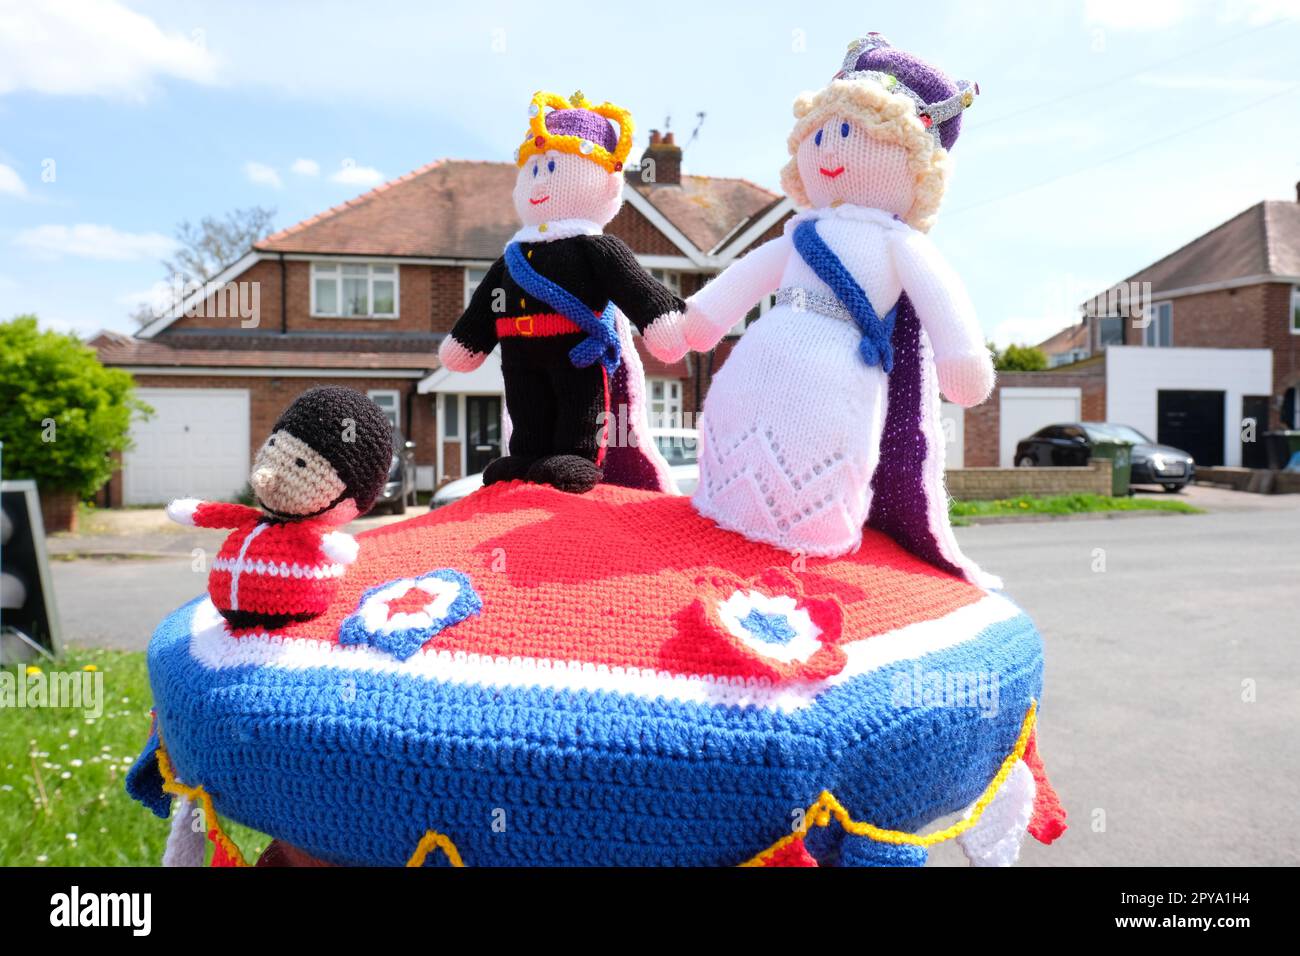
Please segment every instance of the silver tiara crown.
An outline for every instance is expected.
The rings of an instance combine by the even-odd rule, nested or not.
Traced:
[[[960,114],[973,103],[975,96],[979,94],[978,84],[962,80],[956,82],[957,92],[942,100],[928,104],[921,95],[907,86],[892,74],[877,70],[857,70],[856,65],[860,57],[869,50],[891,46],[887,39],[879,33],[869,33],[864,37],[854,40],[849,44],[842,66],[832,79],[866,80],[878,83],[890,92],[905,94],[916,104],[917,114],[938,145],[941,141],[939,126],[944,122]]]

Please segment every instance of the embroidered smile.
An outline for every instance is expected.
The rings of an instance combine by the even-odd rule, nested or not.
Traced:
[[[835,178],[845,171],[842,165],[837,167],[833,170],[829,170],[824,167],[820,167],[821,174],[830,178]]]
[[[536,199],[530,197],[529,202],[533,205],[538,205],[547,201],[550,198],[549,195]]]

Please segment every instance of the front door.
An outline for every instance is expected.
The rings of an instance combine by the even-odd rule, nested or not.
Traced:
[[[481,473],[490,461],[502,454],[500,433],[501,419],[501,398],[497,396],[466,396],[466,450],[467,474]]]
[[[1158,394],[1157,427],[1157,442],[1189,452],[1197,466],[1215,466],[1224,464],[1225,430],[1225,393],[1221,391],[1160,390]]]

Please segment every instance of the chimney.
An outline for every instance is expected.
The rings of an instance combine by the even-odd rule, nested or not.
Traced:
[[[628,175],[634,182],[652,185],[680,185],[681,175],[682,150],[675,142],[673,132],[669,131],[661,134],[659,130],[650,130],[650,143],[642,155],[640,166],[637,170],[629,170]]]
[[[1297,181],[1296,185],[1297,199],[1297,203],[1300,203],[1300,181]]]

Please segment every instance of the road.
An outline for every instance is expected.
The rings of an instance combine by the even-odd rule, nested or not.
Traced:
[[[1217,509],[1209,514],[974,526],[957,530],[962,546],[986,568],[1003,576],[1007,592],[1033,616],[1045,637],[1047,668],[1040,732],[1043,757],[1070,814],[1071,829],[1053,848],[1026,845],[1024,863],[1046,865],[1236,865],[1300,863],[1300,837],[1291,819],[1300,777],[1300,496],[1264,497],[1194,488],[1190,499]],[[190,570],[189,540],[172,538],[167,545],[173,556],[145,560],[100,558],[56,562],[53,571],[65,633],[73,643],[143,649],[155,624],[169,611],[204,589],[204,575]],[[936,864],[965,863],[951,842],[933,851]]]

